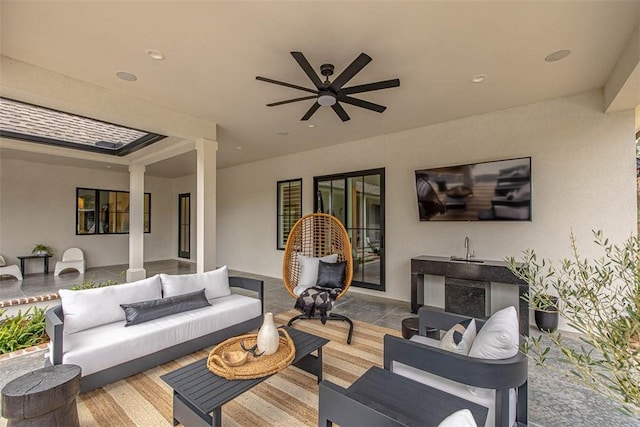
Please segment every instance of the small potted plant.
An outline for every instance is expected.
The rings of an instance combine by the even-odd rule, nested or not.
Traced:
[[[536,325],[540,331],[547,332],[552,332],[557,329],[559,320],[558,307],[558,297],[543,293],[533,295],[532,301],[534,308],[534,316]]]
[[[51,247],[43,244],[36,244],[33,249],[32,252],[33,255],[53,255],[53,251]]]

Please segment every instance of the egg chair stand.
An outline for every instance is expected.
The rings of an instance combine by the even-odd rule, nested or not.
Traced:
[[[352,320],[345,316],[340,314],[334,313],[330,313],[327,317],[326,321],[333,320],[338,320],[347,322],[349,325],[349,330],[347,338],[347,344],[351,344],[352,337],[353,331],[354,326]],[[321,318],[318,314],[309,317],[305,314],[301,314],[292,318],[288,321],[287,326],[291,326],[295,321],[303,319],[306,320],[312,319],[316,320],[320,320]]]
[[[349,236],[341,221],[332,215],[321,213],[313,213],[301,217],[290,230],[285,249],[283,263],[283,281],[286,289],[295,300],[301,292],[296,292],[301,272],[301,266],[299,262],[299,255],[318,258],[337,253],[337,262],[346,262],[344,285],[334,300],[337,301],[345,295],[351,284],[353,276],[353,255]],[[326,320],[337,320],[347,322],[349,326],[349,330],[346,343],[351,344],[353,332],[353,322],[346,315],[330,312]],[[306,314],[301,314],[289,319],[288,326],[301,319],[321,319],[319,314],[310,317]]]

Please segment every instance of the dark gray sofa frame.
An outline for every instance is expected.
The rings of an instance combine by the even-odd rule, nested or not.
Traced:
[[[257,296],[261,302],[261,315],[229,327],[173,346],[83,377],[81,379],[81,393],[86,392],[105,385],[130,376],[212,345],[216,344],[234,336],[243,334],[260,327],[264,311],[264,282],[256,279],[237,277],[229,277],[230,287],[241,288],[257,292]],[[61,305],[46,310],[46,331],[52,343],[53,365],[62,364],[63,350],[63,336],[64,316]]]
[[[408,365],[441,377],[471,386],[496,390],[495,411],[495,426],[508,426],[509,410],[509,389],[517,387],[516,422],[520,425],[527,425],[528,373],[528,357],[520,352],[512,358],[496,360],[474,358],[389,335],[384,336],[384,368],[391,371],[393,361]],[[468,316],[453,314],[422,307],[419,311],[419,334],[425,336],[428,329],[433,328],[445,331],[461,321],[468,319]],[[486,322],[476,318],[476,325],[479,331]],[[520,335],[521,344],[526,338]]]

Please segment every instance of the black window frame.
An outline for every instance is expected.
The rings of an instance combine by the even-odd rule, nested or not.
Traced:
[[[277,181],[276,191],[277,195],[276,220],[276,227],[277,231],[276,236],[276,250],[284,250],[286,246],[286,239],[284,239],[284,231],[281,227],[281,218],[287,216],[289,219],[289,230],[287,230],[287,237],[288,239],[288,234],[293,226],[302,216],[302,178],[297,178],[293,179]],[[288,185],[290,190],[292,183],[298,183],[299,187],[299,211],[297,216],[290,214],[286,215],[281,212],[281,187],[284,185]],[[281,241],[284,243],[281,245]]]
[[[130,198],[130,192],[121,190],[111,190],[91,188],[81,187],[76,187],[76,202],[75,211],[76,215],[75,228],[75,234],[78,236],[114,235],[122,235],[129,234],[129,230],[118,232],[98,232],[98,223],[97,219],[100,215],[100,207],[104,202],[100,200],[100,193],[116,193],[116,201],[119,194],[127,194]],[[79,232],[79,213],[80,209],[79,204],[81,190],[83,192],[94,192],[94,207],[93,211],[94,219],[94,232]],[[151,192],[144,192],[144,198],[148,198],[148,204],[149,208],[148,215],[148,229],[143,230],[145,234],[151,233]],[[143,210],[146,204],[143,198]],[[130,211],[120,212],[119,213],[130,213]],[[147,215],[147,211],[143,214]]]

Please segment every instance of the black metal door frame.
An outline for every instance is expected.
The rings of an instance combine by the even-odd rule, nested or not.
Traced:
[[[344,201],[345,213],[344,218],[350,218],[349,205],[346,200],[347,196],[347,187],[346,183],[348,178],[362,177],[372,175],[379,175],[380,179],[380,247],[377,248],[380,262],[380,284],[370,283],[363,280],[358,280],[355,273],[351,285],[376,290],[385,291],[386,287],[385,282],[385,245],[384,241],[385,231],[385,168],[372,169],[320,176],[314,177],[314,208],[314,212],[319,212],[320,204],[323,202],[319,196],[319,182],[324,181],[344,180]],[[353,231],[366,229],[348,227],[344,224],[350,236],[355,235]]]
[[[190,258],[190,216],[191,212],[190,205],[190,193],[183,193],[178,195],[178,257],[183,258]],[[187,199],[187,213],[186,218],[183,218],[183,211],[182,207],[184,199]],[[185,241],[186,247],[186,251],[182,244],[183,240],[183,228],[187,235]]]

